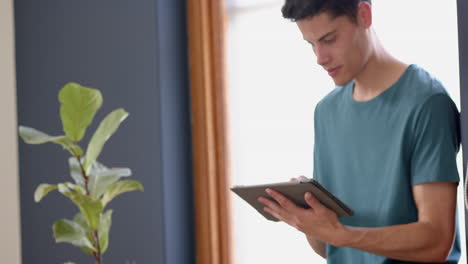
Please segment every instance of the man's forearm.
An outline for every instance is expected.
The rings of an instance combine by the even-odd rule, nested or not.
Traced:
[[[315,252],[321,256],[326,259],[326,244],[323,242],[319,240],[312,237],[313,236],[307,236],[306,234],[306,237],[310,245]]]
[[[425,262],[444,262],[448,254],[453,243],[453,234],[441,234],[437,232],[437,228],[433,228],[430,223],[421,222],[377,228],[346,227],[348,230],[344,244],[339,246],[350,247],[369,252],[378,255],[394,259],[406,261]]]

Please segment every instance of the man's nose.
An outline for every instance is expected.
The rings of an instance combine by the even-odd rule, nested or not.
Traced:
[[[317,59],[317,64],[321,65],[322,66],[327,65],[325,64],[329,63],[330,59],[329,53],[322,49],[318,48],[316,48],[315,52]]]

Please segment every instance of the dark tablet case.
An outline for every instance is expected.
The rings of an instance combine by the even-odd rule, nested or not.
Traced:
[[[279,192],[299,206],[305,208],[310,208],[304,199],[305,192],[310,192],[324,205],[335,212],[340,217],[349,216],[353,216],[354,214],[353,210],[348,207],[341,201],[329,192],[313,178],[307,181],[299,181],[278,183],[247,186],[235,186],[231,188],[231,190],[252,206],[267,219],[273,221],[280,221],[262,209],[266,206],[256,200],[261,196],[274,200],[265,191],[266,188],[270,188]]]

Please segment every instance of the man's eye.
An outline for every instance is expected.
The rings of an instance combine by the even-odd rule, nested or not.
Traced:
[[[332,44],[336,41],[336,37],[332,37],[334,38],[326,39],[325,38],[324,43],[327,44]]]

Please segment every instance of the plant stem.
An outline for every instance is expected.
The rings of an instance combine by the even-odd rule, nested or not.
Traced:
[[[94,230],[93,232],[93,236],[95,241],[97,250],[97,254],[100,256],[101,255],[101,251],[99,241],[99,235],[97,230]]]
[[[93,252],[94,259],[95,259],[94,263],[97,264],[101,264],[101,251],[100,247],[98,230],[94,230],[92,234],[93,234],[94,246],[96,247],[97,251],[98,252]],[[90,194],[88,186],[89,177],[87,176],[85,171],[81,163],[81,158],[80,156],[76,156],[77,159],[80,166],[81,172],[85,183],[85,187],[86,195],[89,196]]]
[[[99,243],[99,237],[98,232],[99,231],[95,230],[93,232],[93,237],[95,244],[95,245],[97,249],[97,253],[96,251],[93,255],[95,259],[95,264],[101,264],[101,251]]]
[[[80,166],[80,167],[85,184],[86,195],[90,195],[88,187],[88,183],[89,177],[87,176],[85,171],[81,163],[81,158],[80,156],[76,156],[77,159]]]
[[[93,253],[94,259],[94,264],[101,264],[101,259],[100,255],[96,254],[98,253]]]

